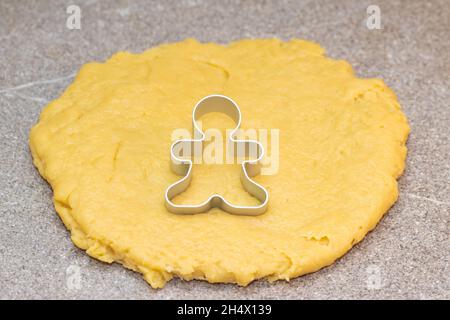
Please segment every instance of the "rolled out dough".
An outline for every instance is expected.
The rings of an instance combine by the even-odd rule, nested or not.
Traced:
[[[53,188],[55,208],[69,230],[74,243],[93,257],[105,262],[118,262],[142,274],[152,287],[159,288],[175,276],[188,280],[197,279],[246,285],[255,279],[286,280],[315,271],[334,262],[365,236],[398,198],[397,179],[403,171],[409,127],[393,92],[380,79],[358,79],[346,61],[328,59],[318,44],[300,40],[283,41],[270,40],[244,40],[225,45],[188,40],[159,46],[140,54],[119,52],[104,63],[87,63],[62,96],[46,106],[30,135],[30,145],[35,165]],[[163,197],[166,186],[180,178],[170,171],[169,150],[173,129],[190,128],[192,108],[199,99],[213,93],[228,95],[238,103],[243,115],[242,128],[280,129],[279,170],[275,175],[257,176],[255,180],[267,188],[270,194],[269,208],[265,214],[255,217],[234,216],[215,209],[205,214],[178,216],[166,211]],[[179,201],[200,202],[217,191],[238,204],[253,201],[243,190],[238,179],[239,166],[204,166],[198,165],[191,188],[179,197]],[[225,119],[204,119],[211,126],[224,124]]]

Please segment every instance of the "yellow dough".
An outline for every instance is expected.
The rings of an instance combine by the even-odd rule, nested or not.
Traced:
[[[30,145],[35,165],[53,188],[55,208],[70,232],[73,242],[93,257],[105,262],[118,262],[142,274],[152,287],[159,288],[174,277],[247,285],[255,279],[288,280],[331,264],[365,236],[399,197],[396,178],[403,172],[409,127],[393,92],[380,79],[358,79],[346,61],[328,59],[318,44],[300,40],[270,40],[244,40],[225,45],[188,40],[153,48],[141,54],[119,52],[105,63],[87,63],[61,97],[46,106],[30,135]],[[168,212],[164,205],[164,193],[168,185],[179,179],[170,169],[170,148],[172,132],[179,127],[191,130],[191,113],[196,101],[213,93],[228,95],[239,104],[243,117],[242,128],[280,129],[279,168],[278,174],[256,176],[255,180],[268,189],[270,196],[269,208],[262,216],[236,216],[214,209],[204,214],[181,216]],[[235,203],[246,204],[255,202],[242,188],[239,181],[239,165],[197,165],[192,184],[176,201],[198,203],[214,192],[219,192]],[[232,120],[208,114],[204,123],[211,127],[233,128]]]

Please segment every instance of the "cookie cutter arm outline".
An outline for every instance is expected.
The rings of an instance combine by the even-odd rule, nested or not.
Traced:
[[[169,211],[176,214],[183,215],[203,213],[215,207],[219,208],[231,214],[238,215],[256,216],[260,215],[266,211],[269,199],[269,195],[266,189],[250,178],[260,173],[260,161],[264,155],[264,148],[261,143],[255,140],[242,140],[234,137],[240,127],[241,121],[241,113],[237,103],[227,96],[216,94],[203,97],[195,106],[192,113],[194,139],[183,139],[173,142],[170,149],[171,157],[171,168],[174,173],[185,176],[172,184],[166,189],[165,196],[165,205]],[[193,162],[189,159],[184,159],[177,155],[177,153],[187,147],[191,150],[202,146],[205,139],[205,135],[198,125],[197,120],[202,116],[211,112],[220,112],[229,116],[237,124],[227,137],[233,146],[244,148],[246,157],[250,152],[252,144],[257,146],[257,158],[255,159],[242,161],[241,173],[240,177],[241,183],[246,191],[256,198],[261,202],[259,205],[249,206],[234,205],[229,202],[219,194],[213,194],[205,201],[199,204],[191,205],[180,205],[172,202],[173,198],[186,190],[191,183]]]

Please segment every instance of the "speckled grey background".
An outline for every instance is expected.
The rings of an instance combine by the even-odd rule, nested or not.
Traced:
[[[446,0],[437,1],[349,1],[208,1],[198,0],[160,1],[26,1],[0,0],[0,164],[0,298],[80,298],[84,299],[117,298],[167,299],[184,298],[264,299],[343,298],[429,298],[450,299],[449,255],[450,171],[450,2]],[[324,46],[331,57],[348,60],[361,77],[381,77],[396,92],[413,129],[408,142],[409,153],[406,172],[400,180],[400,199],[372,233],[335,264],[316,273],[293,280],[289,283],[257,281],[245,288],[232,285],[214,285],[198,281],[187,282],[174,280],[161,290],[152,290],[140,276],[117,265],[108,265],[90,258],[71,243],[68,233],[53,209],[50,189],[33,166],[27,144],[28,133],[45,104],[61,94],[81,65],[92,60],[104,60],[119,49],[139,52],[160,43],[180,40],[192,36],[203,41],[226,42],[245,37],[278,37],[284,39],[295,37],[314,40]],[[82,11],[81,30],[67,30],[66,25],[66,8],[70,3],[79,5]],[[367,6],[374,3],[381,8],[382,30],[369,30],[366,26]],[[73,277],[78,270],[81,274],[79,287]]]

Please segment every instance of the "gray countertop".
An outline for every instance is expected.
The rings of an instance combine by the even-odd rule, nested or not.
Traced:
[[[0,164],[0,298],[10,299],[25,298],[139,298],[143,299],[206,298],[242,299],[253,298],[319,298],[415,298],[450,299],[449,249],[450,175],[450,4],[448,0],[422,1],[383,1],[379,0],[359,1],[205,1],[201,0],[145,1],[25,1],[1,0],[0,5]],[[104,60],[117,51],[124,50],[139,52],[161,43],[181,40],[192,36],[202,41],[226,42],[242,38],[269,37],[310,39],[321,44],[331,57],[348,60],[360,77],[381,77],[397,94],[409,121],[412,130],[408,143],[407,170],[399,181],[400,198],[374,231],[335,264],[318,272],[295,279],[289,283],[257,281],[245,288],[232,285],[214,285],[199,281],[172,280],[163,290],[153,290],[139,275],[116,264],[108,265],[91,258],[73,245],[67,231],[53,209],[51,190],[33,166],[27,143],[29,131],[45,104],[61,94],[81,65],[92,60]],[[81,30],[69,30],[66,26],[66,7],[76,3],[81,9]],[[372,4],[379,5],[381,12],[381,30],[369,30],[366,25],[367,7]]]

